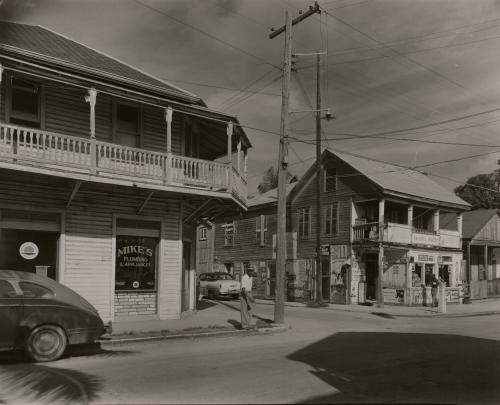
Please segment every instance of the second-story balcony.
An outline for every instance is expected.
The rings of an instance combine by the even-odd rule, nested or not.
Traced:
[[[458,231],[442,229],[436,232],[415,228],[405,224],[392,223],[390,222],[383,224],[383,231],[381,236],[380,231],[379,222],[370,222],[366,223],[359,223],[353,226],[353,243],[385,242],[388,243],[406,245],[415,245],[435,247],[453,248],[460,249],[460,235]]]
[[[64,171],[66,173],[82,174],[115,180],[130,180],[138,183],[176,186],[185,188],[214,191],[229,194],[245,204],[247,196],[247,187],[245,177],[234,167],[226,163],[205,160],[120,145],[89,138],[85,138],[0,123],[0,162],[5,162],[11,167],[40,168],[50,172]]]

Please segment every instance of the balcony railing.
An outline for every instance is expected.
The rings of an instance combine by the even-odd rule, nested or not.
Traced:
[[[18,162],[32,162],[37,163],[46,168],[62,167],[66,170],[99,175],[110,174],[119,178],[136,178],[146,182],[192,187],[230,192],[242,201],[246,202],[247,193],[246,182],[234,167],[230,170],[227,164],[135,148],[99,141],[92,139],[82,138],[0,123],[0,159]]]
[[[437,232],[421,229],[413,228],[405,224],[389,223],[384,224],[383,237],[382,241],[384,242],[408,245],[416,245],[435,246],[451,248],[460,248],[460,235],[457,231],[441,229]],[[353,225],[353,242],[357,243],[366,242],[380,242],[379,227],[379,222],[365,223]]]

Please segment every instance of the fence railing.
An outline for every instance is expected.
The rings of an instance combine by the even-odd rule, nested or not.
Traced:
[[[229,165],[222,163],[129,147],[90,139],[71,136],[35,129],[22,127],[0,123],[0,159],[6,159],[19,163],[26,161],[40,163],[50,167],[54,165],[69,168],[79,169],[97,175],[104,173],[137,178],[160,181],[167,184],[222,190],[232,193],[245,203],[247,196],[246,182],[234,167],[230,170]]]
[[[353,226],[353,242],[372,241],[379,241],[379,222],[371,222],[369,223],[358,224]]]

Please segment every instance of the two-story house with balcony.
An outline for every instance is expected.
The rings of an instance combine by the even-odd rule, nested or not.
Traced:
[[[117,320],[140,316],[153,319],[177,318],[184,311],[194,307],[196,228],[200,220],[228,210],[244,210],[246,206],[246,174],[247,152],[250,142],[234,117],[209,109],[199,97],[45,28],[0,21],[0,268],[34,272],[54,278],[78,292],[95,306],[104,320]]]
[[[331,152],[327,150],[322,155],[321,239],[322,251],[322,289],[323,297],[333,302],[344,303],[363,303],[377,298],[377,282],[381,284],[383,302],[416,305],[430,302],[429,278],[432,273],[446,281],[448,300],[458,302],[461,282],[462,251],[461,246],[462,212],[470,208],[467,203],[420,172],[337,151]],[[316,255],[315,169],[314,164],[300,180],[290,197],[292,228],[297,234],[297,257],[300,263],[299,268],[308,268],[308,278],[315,278],[314,262]],[[447,213],[446,226],[440,224],[440,215]]]

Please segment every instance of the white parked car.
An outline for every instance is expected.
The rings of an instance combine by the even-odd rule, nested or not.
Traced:
[[[208,298],[213,299],[220,297],[231,297],[235,299],[239,297],[241,286],[240,282],[235,280],[229,273],[223,272],[212,272],[210,273],[202,273],[199,277],[199,294],[203,296],[207,296]]]

